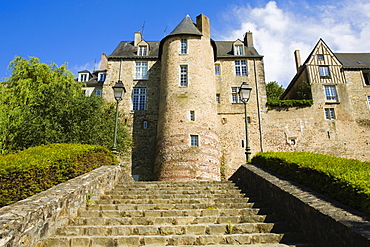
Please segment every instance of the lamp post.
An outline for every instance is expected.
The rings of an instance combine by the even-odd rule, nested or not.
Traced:
[[[251,151],[250,150],[248,136],[248,127],[247,110],[246,103],[249,101],[252,88],[245,82],[243,82],[239,89],[239,93],[238,91],[241,100],[244,104],[245,116],[245,130],[246,140],[245,149],[246,159],[247,163],[250,162]]]
[[[126,90],[121,80],[117,80],[119,81],[113,86],[112,87],[114,93],[114,97],[116,101],[116,112],[115,123],[114,136],[114,140],[112,150],[112,151],[115,155],[117,152],[117,136],[118,118],[118,107],[119,101],[121,101],[126,91]]]

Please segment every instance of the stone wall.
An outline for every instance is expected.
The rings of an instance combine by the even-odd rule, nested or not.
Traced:
[[[57,227],[66,223],[67,217],[62,216],[75,215],[79,207],[84,207],[87,202],[87,195],[91,194],[93,199],[101,194],[105,191],[110,190],[119,182],[132,182],[132,178],[125,173],[122,167],[118,166],[104,166],[73,179],[68,182],[60,184],[50,189],[23,200],[0,209],[0,246],[13,247],[24,247],[35,246],[38,241],[52,234]]]
[[[334,246],[338,247],[359,246],[370,246],[370,220],[365,218],[368,217],[338,202],[329,199],[318,193],[277,176],[257,166],[251,165],[243,165],[236,171],[230,179],[234,182],[244,191],[248,191],[248,195],[251,195],[253,200],[261,200],[268,203],[268,207],[281,219],[293,224],[292,226],[304,235],[307,241],[318,246]]]

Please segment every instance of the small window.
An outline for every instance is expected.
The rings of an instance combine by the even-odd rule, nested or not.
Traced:
[[[319,73],[321,78],[330,78],[330,76],[329,67],[327,66],[319,66]]]
[[[237,87],[232,87],[231,90],[231,99],[232,103],[242,103],[242,101],[238,92],[239,88]]]
[[[370,96],[367,96],[367,102],[370,109]]]
[[[195,111],[190,111],[189,116],[189,120],[193,122],[195,121]]]
[[[191,135],[190,138],[190,146],[193,146],[198,147],[199,145],[199,136],[197,135]]]
[[[324,109],[325,115],[325,119],[330,120],[334,120],[335,118],[335,113],[334,108],[326,108]]]
[[[368,85],[369,87],[370,83],[370,72],[363,72],[363,74],[365,85]]]
[[[149,122],[145,121],[143,123],[143,128],[146,129],[148,128],[148,123]]]
[[[147,56],[147,46],[139,46],[138,49],[138,56]]]
[[[216,102],[219,103],[220,103],[220,94],[216,94]]]
[[[95,91],[95,95],[100,96],[98,97],[102,97],[102,89],[98,89],[96,90]]]
[[[80,82],[84,82],[88,81],[88,74],[86,73],[82,74],[80,74],[79,77],[80,81],[79,79]]]
[[[180,53],[183,54],[187,54],[187,39],[181,39],[180,44],[181,44],[180,47]]]
[[[188,85],[188,66],[186,65],[181,65],[180,68],[180,87],[187,87]]]
[[[246,60],[235,60],[235,72],[236,76],[247,76],[247,67]]]
[[[221,75],[221,71],[220,64],[215,64],[215,75]]]
[[[134,88],[132,92],[132,98],[133,110],[146,110],[146,88]]]
[[[338,102],[338,98],[336,90],[336,87],[334,86],[324,86],[326,98],[327,103],[328,102]]]
[[[234,48],[235,49],[234,53],[236,56],[240,56],[244,55],[243,45],[235,45]]]
[[[324,61],[324,55],[317,55],[317,59],[320,61]]]

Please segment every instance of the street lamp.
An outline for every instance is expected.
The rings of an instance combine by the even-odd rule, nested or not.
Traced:
[[[245,82],[243,82],[239,89],[239,93],[238,91],[241,100],[244,104],[245,114],[245,127],[246,141],[246,145],[245,149],[246,159],[247,163],[250,162],[251,151],[250,150],[248,136],[248,127],[247,110],[246,103],[249,101],[251,92],[252,91],[252,87],[251,87]]]
[[[114,136],[114,140],[112,149],[113,153],[117,154],[117,140],[116,142],[117,136],[118,118],[118,107],[119,101],[121,101],[126,91],[126,90],[122,82],[123,81],[118,80],[118,82],[113,86],[112,87],[114,93],[114,97],[116,101],[116,112],[115,123]]]

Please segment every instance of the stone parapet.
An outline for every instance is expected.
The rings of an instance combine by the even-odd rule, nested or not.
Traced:
[[[124,172],[123,168],[119,166],[103,166],[88,173],[56,186],[26,199],[0,209],[0,246],[12,247],[33,246],[37,246],[37,242],[53,233],[57,227],[66,224],[66,216],[72,216],[76,215],[78,209],[88,204],[104,192],[110,190],[119,182],[133,182],[132,178]]]
[[[370,246],[370,222],[366,216],[336,201],[328,199],[324,196],[309,189],[272,174],[258,166],[252,165],[243,165],[235,172],[230,179],[238,185],[243,191],[254,192],[255,197],[265,202],[269,202],[267,206],[271,208],[275,214],[293,223],[295,228],[300,230],[304,235],[306,240],[319,246],[341,246],[345,247],[350,246]]]

